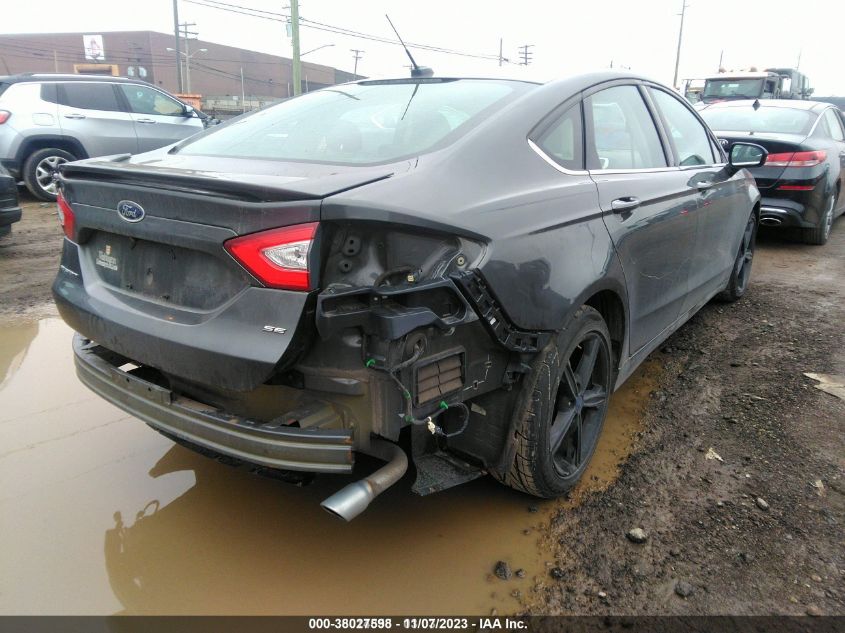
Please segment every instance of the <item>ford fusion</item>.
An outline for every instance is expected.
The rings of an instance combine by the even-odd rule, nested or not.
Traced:
[[[577,482],[595,450],[612,394],[654,348],[715,295],[736,301],[748,288],[761,197],[747,168],[762,165],[767,152],[758,145],[735,143],[730,159],[697,114],[670,89],[633,75],[607,72],[573,77],[543,85],[506,80],[425,78],[357,82],[316,91],[219,126],[171,147],[140,155],[90,159],[62,167],[58,205],[66,239],[53,293],[62,317],[78,332],[73,343],[77,373],[86,386],[173,440],[213,457],[299,483],[318,473],[351,473],[358,454],[371,454],[387,463],[323,501],[324,508],[349,521],[406,472],[410,455],[416,470],[414,493],[429,494],[487,474],[518,490],[541,497],[561,496]]]
[[[798,228],[806,243],[820,245],[827,243],[835,217],[845,212],[845,195],[842,184],[845,179],[845,127],[839,110],[830,104],[797,100],[746,100],[711,104],[701,109],[700,114],[720,138],[728,144],[738,141],[754,142],[770,152],[764,164],[752,172],[763,196],[761,223],[767,226]]]

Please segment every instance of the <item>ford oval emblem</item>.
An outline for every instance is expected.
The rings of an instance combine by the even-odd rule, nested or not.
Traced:
[[[130,222],[140,222],[145,216],[145,211],[140,205],[132,201],[124,200],[118,203],[117,208],[117,212],[123,220]]]

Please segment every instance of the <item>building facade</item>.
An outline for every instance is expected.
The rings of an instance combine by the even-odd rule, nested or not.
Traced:
[[[185,64],[186,54],[179,55],[183,72],[183,90],[179,87],[177,78],[176,53],[167,49],[174,49],[174,35],[150,31],[120,31],[122,32],[26,34],[0,35],[0,75],[30,72],[47,72],[95,74],[135,77],[174,93],[201,95],[204,103],[209,100],[231,103],[261,104],[293,95],[292,78],[292,61],[287,58],[195,39],[188,40],[180,39],[183,53],[187,52],[189,63]],[[302,62],[302,92],[352,80],[356,75],[327,66]]]

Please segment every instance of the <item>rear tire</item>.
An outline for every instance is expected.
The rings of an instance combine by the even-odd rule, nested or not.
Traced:
[[[614,372],[609,331],[599,312],[588,306],[582,306],[575,314],[569,324],[535,358],[520,392],[514,412],[516,452],[510,470],[498,479],[513,488],[538,497],[551,498],[564,494],[578,482],[595,450],[606,417]]]
[[[811,229],[804,229],[802,236],[804,243],[814,245],[823,245],[827,243],[833,222],[834,208],[836,198],[836,194],[831,194],[825,203],[825,211],[819,222],[818,226]]]
[[[23,180],[28,190],[37,198],[44,201],[56,201],[57,193],[52,178],[59,166],[65,163],[77,160],[75,156],[63,150],[56,148],[46,148],[36,151],[28,157],[24,164],[23,171]]]
[[[746,293],[750,279],[751,271],[756,243],[758,224],[756,213],[752,212],[745,227],[729,281],[725,289],[717,295],[717,299],[724,302],[734,302],[740,299]]]

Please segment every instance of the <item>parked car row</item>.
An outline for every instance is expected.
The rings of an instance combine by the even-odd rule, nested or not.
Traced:
[[[511,487],[544,498],[563,494],[579,480],[595,449],[612,395],[648,354],[711,299],[738,300],[748,288],[762,195],[747,169],[764,166],[768,151],[756,142],[733,141],[728,153],[693,108],[671,89],[629,73],[607,72],[577,76],[543,85],[520,81],[425,77],[352,83],[303,95],[146,154],[77,161],[60,166],[58,205],[66,239],[53,294],[62,317],[78,332],[73,343],[78,376],[92,390],[175,440],[201,452],[251,464],[298,482],[320,472],[350,473],[357,453],[372,453],[389,463],[324,501],[324,508],[348,521],[405,473],[408,448],[417,470],[415,493],[428,494],[489,473]]]
[[[60,165],[79,159],[107,155],[141,153],[174,143],[202,130],[209,118],[161,89],[138,80],[116,77],[44,74],[22,74],[0,77],[0,164],[15,177],[22,180],[33,195],[42,200],[56,200],[54,175]]]

